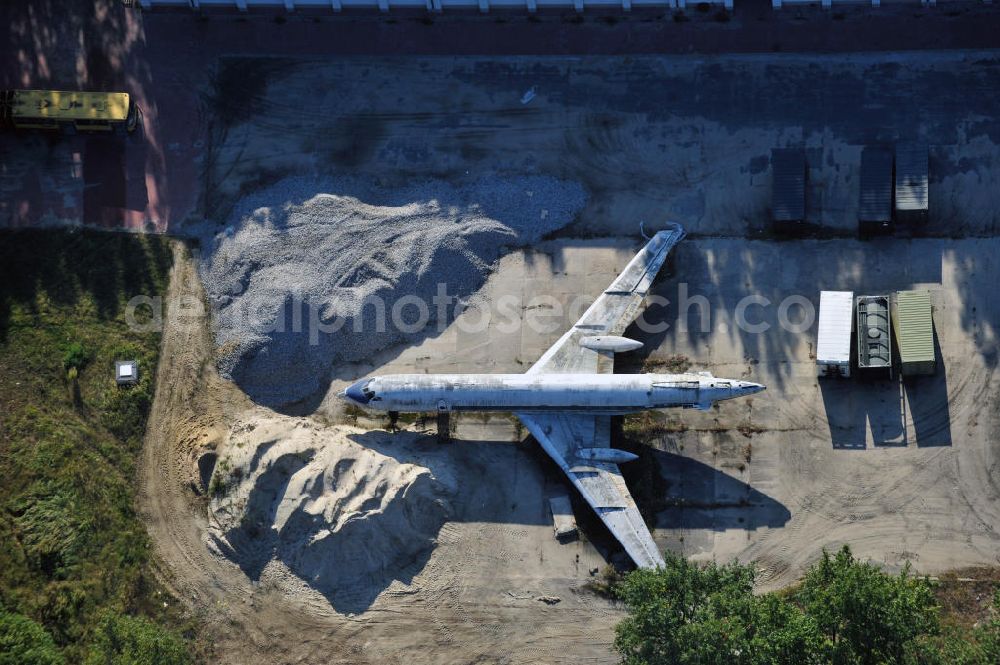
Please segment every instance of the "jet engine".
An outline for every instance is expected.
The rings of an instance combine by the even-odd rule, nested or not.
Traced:
[[[616,353],[631,351],[641,348],[644,343],[624,337],[618,336],[589,336],[580,339],[579,343],[581,347],[597,351],[602,351]]]

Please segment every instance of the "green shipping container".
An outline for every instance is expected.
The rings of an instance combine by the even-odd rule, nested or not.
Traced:
[[[902,376],[931,375],[936,371],[932,310],[929,291],[899,291],[896,296],[893,326],[899,351]]]

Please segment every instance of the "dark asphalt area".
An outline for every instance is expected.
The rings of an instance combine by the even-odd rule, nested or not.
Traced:
[[[205,76],[221,55],[246,54],[304,59],[359,55],[623,55],[627,54],[820,53],[993,48],[1000,45],[1000,8],[979,3],[947,2],[928,8],[916,2],[872,8],[857,5],[829,10],[814,7],[774,10],[766,0],[739,0],[732,14],[708,5],[690,7],[683,15],[666,10],[541,12],[533,17],[521,12],[427,14],[423,12],[394,12],[390,14],[267,11],[198,13],[183,9],[143,12],[112,0],[77,3],[20,0],[0,4],[0,21],[8,27],[8,38],[0,44],[0,86],[69,89],[123,89],[131,92],[144,112],[144,131],[126,139],[108,139],[109,146],[98,146],[83,137],[28,137],[8,134],[0,137],[0,226],[29,226],[41,223],[78,223],[166,231],[197,210],[201,184],[199,170]]]

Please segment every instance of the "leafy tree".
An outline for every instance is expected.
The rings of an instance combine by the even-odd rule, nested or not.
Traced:
[[[754,572],[752,568],[735,563],[719,566],[713,563],[703,568],[668,553],[665,567],[654,570],[638,570],[628,575],[624,583],[617,588],[617,594],[625,603],[631,615],[616,627],[616,646],[627,665],[726,665],[733,664],[764,665],[821,663],[825,645],[815,622],[797,607],[774,595],[757,597],[753,594]]]
[[[700,567],[668,553],[664,568],[632,571],[616,589],[616,595],[625,603],[630,615],[617,626],[615,644],[626,665],[774,665],[791,664],[874,665],[995,665],[1000,662],[1000,616],[972,631],[951,627],[942,634],[939,609],[930,581],[912,577],[908,568],[898,575],[889,575],[874,565],[856,560],[846,546],[834,555],[824,552],[821,560],[808,571],[802,584],[793,593],[753,595],[754,569],[735,563]]]
[[[0,611],[0,665],[63,665],[64,661],[51,636],[42,626],[24,615],[8,612]]]
[[[174,634],[143,618],[122,615],[109,612],[101,617],[85,665],[188,665],[191,661],[182,639]]]
[[[855,560],[848,546],[844,546],[835,556],[824,551],[821,560],[809,570],[795,599],[816,622],[824,636],[832,643],[830,662],[839,665],[874,665],[904,662],[907,653],[916,648],[915,642],[919,636],[935,634],[940,631],[938,606],[929,580],[911,577],[909,565],[897,576],[890,576],[874,565]]]

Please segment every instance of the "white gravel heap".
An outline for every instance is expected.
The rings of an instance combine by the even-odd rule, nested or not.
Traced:
[[[376,308],[365,300],[376,296],[384,301],[387,313],[399,297],[416,296],[427,304],[433,324],[436,311],[432,299],[442,282],[451,296],[468,297],[482,285],[495,261],[513,247],[528,245],[571,222],[587,200],[581,185],[540,176],[509,178],[488,177],[460,187],[441,181],[429,181],[402,189],[386,190],[361,179],[345,178],[325,180],[291,177],[240,202],[229,228],[208,241],[201,271],[214,313],[220,370],[258,402],[278,408],[321,394],[328,385],[332,365],[339,361],[359,361],[375,352],[421,334],[400,331],[388,320],[384,330],[376,328]],[[335,332],[314,324],[331,325],[339,316],[344,324]],[[417,310],[411,307],[403,312],[415,319]]]
[[[249,416],[233,425],[225,451],[214,471],[208,540],[210,550],[233,561],[253,579],[296,595],[303,585],[324,596],[340,612],[363,612],[394,580],[407,581],[421,569],[434,546],[439,531],[451,514],[450,498],[456,490],[457,476],[445,457],[426,452],[417,435],[391,435],[343,427],[325,428],[308,419],[282,416]],[[427,466],[411,463],[418,456]]]

